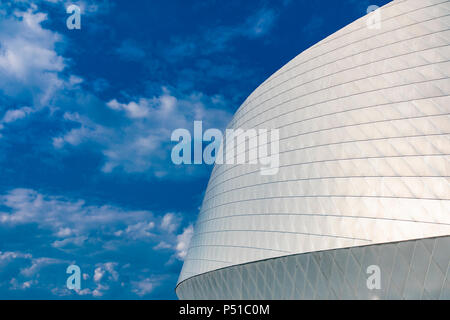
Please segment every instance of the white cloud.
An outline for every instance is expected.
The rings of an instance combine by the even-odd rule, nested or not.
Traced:
[[[172,247],[172,245],[164,241],[163,241],[159,243],[155,246],[154,245],[153,249],[156,250],[171,249]]]
[[[143,239],[152,237],[156,236],[149,231],[154,228],[155,224],[154,222],[139,222],[139,223],[132,225],[128,226],[125,230],[120,230],[116,232],[115,233],[116,236],[126,236],[134,240]]]
[[[139,98],[134,101],[123,103],[115,99],[108,102],[107,106],[113,110],[124,115],[126,120],[121,127],[114,130],[98,124],[85,117],[75,114],[65,115],[65,120],[78,123],[80,127],[69,131],[62,136],[54,137],[53,142],[54,147],[58,149],[63,148],[66,144],[77,146],[84,142],[91,141],[97,143],[105,158],[105,162],[102,168],[103,173],[109,173],[119,168],[128,173],[144,172],[148,171],[150,175],[161,177],[168,175],[170,171],[166,168],[171,165],[170,155],[172,143],[170,139],[172,131],[178,128],[192,128],[194,120],[202,120],[205,127],[224,128],[232,116],[227,112],[216,108],[217,102],[217,96],[209,97],[202,94],[194,94],[178,98],[170,93],[167,89],[163,89],[164,93],[159,96],[151,98]]]
[[[14,15],[0,18],[0,88],[6,95],[13,96],[20,94],[27,94],[33,97],[37,105],[43,105],[47,103],[55,91],[63,87],[64,81],[60,79],[58,74],[67,66],[63,58],[58,54],[55,49],[56,44],[61,41],[61,36],[55,32],[42,28],[41,23],[47,19],[47,15],[40,12],[36,12],[31,8],[25,12],[14,11]]]
[[[252,38],[253,37],[255,38],[260,37],[266,34],[270,31],[274,24],[278,16],[275,10],[267,8],[262,8],[257,12],[253,15],[248,18],[245,25],[243,33],[245,35]]]
[[[29,189],[14,189],[4,195],[0,195],[0,206],[4,211],[0,213],[0,225],[7,228],[30,223],[36,224],[41,229],[51,231],[56,239],[52,244],[54,248],[69,252],[67,246],[72,245],[71,250],[80,250],[89,257],[92,253],[98,254],[113,250],[121,250],[137,240],[141,243],[148,243],[153,250],[168,250],[174,253],[169,258],[168,264],[173,262],[175,258],[182,259],[185,255],[193,230],[192,225],[184,228],[182,234],[175,233],[182,218],[176,214],[170,213],[157,217],[147,211],[130,211],[108,205],[100,206],[88,205],[82,200],[71,200],[61,197],[45,195]],[[71,296],[74,292],[47,281],[51,267],[55,266],[63,272],[67,266],[76,262],[52,257],[36,257],[30,254],[17,251],[0,252],[0,270],[16,270],[13,276],[16,280],[9,284],[11,289],[20,290],[35,286],[41,289],[45,288],[58,296]],[[91,274],[83,273],[83,279],[92,281],[94,285],[84,288],[75,293],[81,296],[88,295],[95,297],[102,297],[110,291],[119,287],[125,287],[140,296],[148,295],[160,283],[161,277],[148,277],[148,270],[138,270],[135,279],[144,279],[136,281],[130,280],[125,282],[120,277],[121,271],[130,274],[130,264],[123,265],[113,261],[96,264]],[[114,238],[115,246],[108,246],[107,237]],[[84,271],[88,270],[80,264]],[[0,286],[5,285],[0,282]]]
[[[31,108],[27,107],[22,107],[22,108],[10,110],[7,111],[0,122],[1,123],[10,123],[24,118],[33,111]]]
[[[109,286],[100,284],[92,291],[92,295],[96,297],[100,297],[104,295],[104,291],[105,291],[109,290]]]
[[[61,237],[67,237],[71,235],[73,231],[72,232],[71,228],[65,227],[67,228],[60,228],[56,234],[56,236]]]
[[[74,122],[80,125],[79,127],[71,130],[62,136],[54,137],[53,140],[53,146],[57,149],[61,149],[67,144],[74,146],[77,146],[83,143],[88,141],[93,140],[100,142],[104,142],[105,137],[107,137],[113,131],[103,126],[97,124],[86,117],[82,116],[77,113],[72,113],[66,112],[64,115],[64,120]]]
[[[58,259],[51,258],[45,257],[41,258],[37,258],[32,260],[32,264],[30,267],[22,269],[21,272],[24,276],[31,277],[35,275],[37,273],[43,268],[50,265],[67,263],[68,262]]]
[[[77,237],[86,236],[98,229],[100,225],[104,231],[113,233],[121,225],[133,225],[145,220],[151,220],[155,218],[152,213],[148,211],[129,211],[109,205],[98,206],[88,205],[82,200],[73,201],[59,197],[51,196],[46,196],[30,189],[15,189],[4,195],[0,196],[0,205],[10,208],[10,212],[0,212],[0,223],[14,225],[28,223],[36,223],[42,228],[52,230],[55,236],[60,237],[64,235]]]
[[[105,104],[119,116],[123,115],[123,121],[114,128],[97,123],[86,117],[77,113],[71,113],[67,112],[64,116],[64,120],[75,123],[79,126],[53,138],[53,145],[55,149],[61,149],[68,145],[77,146],[87,142],[92,142],[96,144],[96,151],[100,151],[105,159],[104,164],[101,169],[105,174],[120,169],[128,173],[141,173],[146,172],[151,176],[162,177],[166,176],[172,171],[167,168],[172,166],[170,155],[173,144],[170,139],[172,131],[178,128],[189,128],[193,126],[194,120],[202,120],[205,127],[224,128],[232,116],[228,112],[215,108],[218,104],[217,96],[210,97],[200,94],[194,94],[187,96],[177,97],[171,94],[167,89],[163,88],[163,94],[152,98],[141,98],[123,103],[114,99]]]
[[[100,297],[104,295],[105,291],[109,290],[110,286],[104,283],[106,280],[110,283],[117,282],[119,278],[119,274],[116,270],[118,263],[114,262],[108,262],[106,263],[101,263],[96,265],[96,269],[94,271],[93,279],[96,284],[96,288],[92,290],[88,290],[82,293],[80,291],[79,294],[91,294],[96,297]]]
[[[134,292],[139,296],[143,296],[147,294],[151,293],[157,284],[156,280],[149,278],[147,278],[140,281],[133,281],[132,284],[134,288],[131,290]]]
[[[189,225],[188,227],[184,229],[183,233],[177,236],[176,255],[178,259],[182,260],[186,257],[189,244],[193,235],[194,231],[193,225]]]
[[[32,280],[21,282],[19,282],[16,278],[12,278],[10,282],[10,288],[13,290],[24,290],[28,289],[33,285],[35,285],[39,282],[36,280]]]
[[[160,224],[161,229],[162,229],[170,233],[172,233],[177,229],[178,229],[180,222],[180,218],[175,215],[176,214],[170,213],[166,213],[168,214],[165,214],[161,222],[161,226]]]
[[[31,189],[14,189],[4,195],[0,195],[0,206],[8,210],[0,213],[0,223],[5,227],[34,223],[42,229],[51,231],[55,239],[51,245],[55,248],[63,250],[69,247],[73,249],[86,247],[86,244],[101,246],[103,250],[112,251],[117,250],[131,241],[141,240],[151,243],[155,250],[164,249],[170,249],[174,251],[177,258],[182,259],[185,255],[193,230],[192,224],[186,228],[178,236],[176,232],[181,222],[181,216],[173,213],[168,213],[159,217],[148,211],[131,211],[109,205],[98,206],[94,205],[88,205],[82,200],[72,200],[54,196],[48,196]],[[41,259],[33,259],[31,266],[23,271],[24,274],[31,274],[43,265],[62,262],[46,258]],[[32,259],[31,256],[10,252],[0,253],[0,267],[2,262],[20,258]],[[111,275],[115,275],[113,264],[104,264],[98,266],[100,272],[104,270],[108,271]],[[102,239],[106,237],[114,239],[106,242]]]
[[[162,89],[166,92],[159,97],[147,98],[140,98],[137,102],[133,101],[126,103],[120,103],[115,99],[114,99],[107,103],[108,107],[117,111],[124,110],[129,118],[147,118],[156,121],[165,121],[170,120],[171,117],[176,117],[172,120],[176,122],[183,119],[190,114],[194,114],[197,112],[201,111],[204,106],[200,100],[203,97],[194,95],[184,100],[178,100],[174,95],[173,97],[167,89]],[[181,108],[189,106],[194,108],[191,110],[182,110]]]
[[[0,251],[0,267],[7,264],[13,260],[18,259],[32,259],[32,255],[30,254],[26,254],[19,252],[13,252],[9,251],[5,252]]]
[[[0,131],[4,129],[6,125],[17,121],[25,118],[34,111],[32,108],[26,107],[21,107],[23,108],[15,109],[11,109],[6,111],[3,117],[4,118],[0,118]],[[2,138],[2,134],[0,132],[0,138]]]
[[[101,152],[104,157],[102,172],[110,173],[116,170],[121,170],[127,173],[144,173],[158,178],[169,177],[174,172],[170,157],[172,143],[170,137],[173,130],[179,128],[190,128],[195,120],[203,120],[206,126],[223,129],[231,118],[231,114],[216,107],[216,96],[211,97],[198,93],[187,95],[175,95],[164,88],[162,95],[151,97],[137,97],[124,102],[114,98],[105,104],[112,110],[126,115],[120,124],[115,122],[114,127],[95,121],[84,115],[73,112],[65,112],[64,121],[71,122],[79,126],[54,136],[52,142],[55,149],[62,149],[67,146],[80,146],[85,143],[94,142],[97,152]],[[85,80],[74,75],[62,75],[67,66],[66,60],[56,49],[56,45],[64,39],[60,34],[43,28],[42,23],[47,19],[47,15],[37,11],[37,6],[30,6],[29,11],[15,13],[0,20],[0,90],[12,97],[29,97],[33,102],[32,107],[25,107],[6,111],[0,124],[0,131],[9,122],[23,118],[41,107],[48,106],[53,110],[60,108],[51,104],[58,102],[58,106],[63,105],[67,99],[63,94],[66,89],[78,92],[80,96],[88,96],[89,92],[84,92],[80,85]],[[183,171],[190,176],[205,170],[182,167]],[[139,50],[133,50],[135,57]]]
[[[148,116],[149,114],[149,107],[148,102],[146,99],[142,99],[137,103],[132,101],[127,104],[122,104],[115,100],[115,99],[107,103],[108,107],[109,107],[114,110],[125,110],[130,118],[144,118]]]
[[[93,277],[95,282],[100,282],[103,277],[105,273],[105,269],[104,271],[103,269],[99,267],[95,269],[94,275]]]
[[[38,279],[45,279],[46,276],[42,277],[47,271],[45,269],[51,266],[62,264],[68,264],[69,262],[64,260],[47,257],[34,257],[31,254],[18,251],[14,252],[11,251],[7,252],[0,252],[0,287],[9,284],[9,288],[13,290],[25,290],[30,288],[39,284]],[[42,286],[46,286],[47,284],[42,283]],[[1,274],[2,272],[6,272],[6,274]]]
[[[72,237],[66,238],[63,240],[57,240],[52,243],[52,246],[56,248],[63,248],[69,245],[73,245],[79,247],[81,247],[88,239],[88,237],[84,236],[80,236],[76,237]]]

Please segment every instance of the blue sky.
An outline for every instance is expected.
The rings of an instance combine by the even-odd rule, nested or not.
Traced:
[[[195,1],[175,0],[156,1],[87,0],[79,1],[43,0],[19,0],[0,2],[0,299],[176,299],[174,290],[211,168],[207,166],[174,166],[171,161],[171,132],[177,128],[192,128],[194,120],[203,120],[204,126],[223,129],[244,99],[271,74],[305,49],[365,14],[369,4],[384,5],[386,0],[305,1],[301,0],[259,1],[226,0]],[[72,264],[80,266],[83,276],[80,291],[66,289],[66,267]],[[82,9],[81,30],[69,30],[66,26],[66,6],[77,3]]]

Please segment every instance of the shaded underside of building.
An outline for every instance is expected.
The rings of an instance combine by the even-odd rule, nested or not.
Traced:
[[[214,165],[176,291],[181,299],[205,299],[212,298],[248,299],[431,298],[448,298],[448,280],[450,216],[450,2],[442,0],[395,0],[369,15],[370,19],[380,17],[379,28],[368,28],[366,16],[354,22],[301,53],[266,80],[249,96],[235,114],[228,128],[279,129],[279,173],[269,176],[261,175],[258,165]],[[368,265],[380,267],[382,284],[380,290],[369,290],[366,283]]]

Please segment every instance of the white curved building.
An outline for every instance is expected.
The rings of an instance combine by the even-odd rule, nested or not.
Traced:
[[[434,298],[450,299],[450,79],[450,2],[441,0],[396,0],[381,8],[380,29],[368,28],[366,15],[303,52],[271,76],[250,95],[236,113],[228,128],[280,129],[280,167],[277,175],[263,176],[255,165],[216,165],[212,173],[176,291],[180,299],[257,299]],[[367,283],[367,267],[377,265],[381,273],[381,289],[369,289]]]

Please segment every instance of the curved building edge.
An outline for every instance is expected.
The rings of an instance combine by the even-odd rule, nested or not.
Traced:
[[[245,263],[211,271],[191,277],[179,283],[176,288],[176,293],[180,300],[320,300],[367,300],[371,299],[408,300],[433,299],[450,300],[450,236],[445,236],[412,240],[303,253]]]

